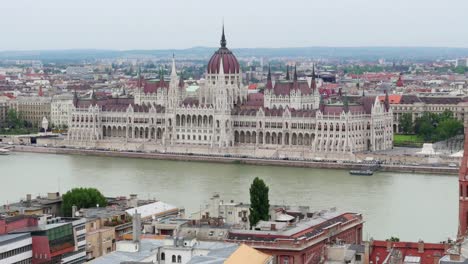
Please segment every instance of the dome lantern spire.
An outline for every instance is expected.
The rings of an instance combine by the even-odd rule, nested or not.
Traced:
[[[222,35],[220,43],[222,48],[226,48],[227,43],[226,40],[224,30],[224,23],[223,21],[222,30]]]

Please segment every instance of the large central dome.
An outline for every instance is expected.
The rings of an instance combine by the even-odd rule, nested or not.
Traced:
[[[218,74],[220,68],[221,60],[222,58],[224,73],[227,74],[237,74],[240,70],[240,66],[237,59],[234,55],[226,46],[226,40],[224,32],[224,27],[223,25],[221,43],[221,47],[215,52],[209,61],[207,69],[208,74]]]

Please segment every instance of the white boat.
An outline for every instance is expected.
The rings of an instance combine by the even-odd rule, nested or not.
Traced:
[[[6,149],[0,148],[0,155],[6,155],[10,154],[10,150]]]

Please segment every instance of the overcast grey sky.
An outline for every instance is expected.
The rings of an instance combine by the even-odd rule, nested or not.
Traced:
[[[78,48],[107,49],[172,49],[189,48],[195,46],[218,46],[222,20],[224,16],[228,46],[233,48],[250,47],[356,46],[425,46],[468,47],[468,0],[280,0],[183,0],[3,0],[0,6],[0,50],[74,49]]]

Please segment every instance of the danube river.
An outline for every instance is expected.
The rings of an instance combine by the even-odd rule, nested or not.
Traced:
[[[8,201],[16,201],[30,193],[36,195],[58,191],[63,192],[78,186],[99,188],[106,196],[128,195],[135,192],[142,198],[156,198],[175,205],[185,207],[188,214],[196,211],[216,192],[221,193],[222,199],[249,202],[249,187],[254,177],[259,176],[270,186],[270,200],[272,204],[307,205],[314,211],[334,207],[339,209],[362,213],[366,221],[364,234],[364,238],[386,239],[394,235],[405,240],[415,240],[422,239],[428,242],[438,242],[455,235],[457,230],[457,176],[450,176],[396,173],[377,173],[372,177],[358,176],[350,176],[347,171],[281,167],[166,161],[141,159],[24,153],[13,153],[7,156],[0,156],[0,203],[4,204]]]

